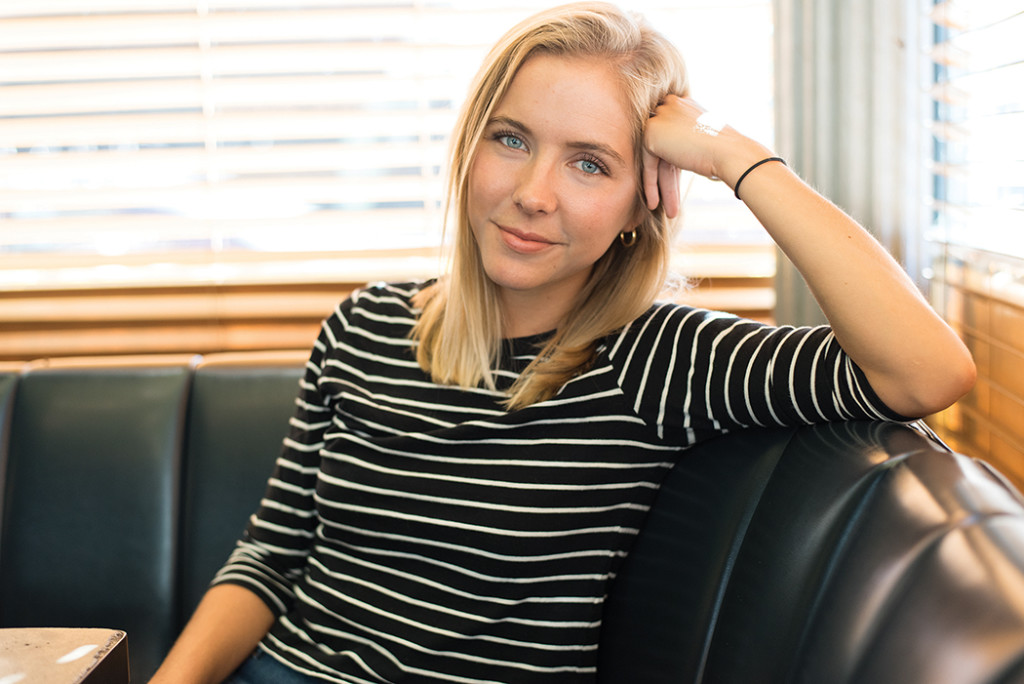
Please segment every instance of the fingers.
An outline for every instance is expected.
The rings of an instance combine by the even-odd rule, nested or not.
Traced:
[[[680,174],[679,169],[673,165],[663,160],[659,160],[658,171],[658,184],[660,191],[662,203],[669,218],[675,218],[679,213],[681,201],[680,196],[679,180]]]
[[[647,205],[649,210],[654,211],[660,204],[664,207],[667,217],[672,218],[677,216],[680,208],[679,169],[670,163],[663,160],[646,150],[644,154],[642,175],[643,187]]]
[[[660,167],[662,160],[649,151],[645,149],[643,153],[642,183],[648,209],[653,212],[658,206],[660,202],[659,187],[660,171]]]
[[[653,152],[651,148],[658,149],[656,142],[659,135],[663,138],[665,134],[653,132],[659,125],[663,128],[667,122],[671,121],[671,115],[663,116],[669,108],[663,100],[652,114],[645,133],[642,176],[643,186],[648,208],[653,212],[660,204],[669,218],[673,218],[678,215],[680,208],[679,169],[674,165]],[[669,94],[667,100],[676,97]]]

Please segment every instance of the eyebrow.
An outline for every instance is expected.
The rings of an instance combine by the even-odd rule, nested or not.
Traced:
[[[568,143],[568,146],[572,148],[602,154],[612,158],[616,162],[623,165],[628,165],[624,158],[613,149],[603,144],[589,141],[573,141]],[[497,116],[492,118],[488,121],[487,128],[491,127],[495,125],[503,125],[518,129],[528,136],[532,135],[531,129],[525,124],[510,117],[504,116]]]

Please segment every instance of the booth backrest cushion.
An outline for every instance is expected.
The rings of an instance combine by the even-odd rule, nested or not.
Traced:
[[[217,569],[224,563],[251,514],[256,510],[275,461],[279,454],[289,418],[293,411],[301,368],[284,364],[244,367],[212,364],[201,364],[196,371],[189,405],[185,459],[185,487],[183,499],[180,576],[182,593],[178,618],[180,626],[190,616]]]
[[[10,405],[10,421],[0,438],[0,457],[6,454],[0,480],[0,627],[59,626],[115,627],[127,631],[134,682],[145,682],[160,662],[258,504],[287,427],[302,370],[301,361],[241,363],[191,357],[176,363],[118,365],[118,361],[66,367],[30,366],[20,374],[0,375],[0,411],[6,398]]]
[[[744,682],[967,684],[1024,682],[1024,503],[1017,492],[975,460],[945,451],[926,435],[900,424],[849,423],[788,430],[753,430],[710,441],[683,458],[666,481],[610,597],[606,611],[600,670],[603,683]]]
[[[607,599],[599,655],[599,684],[662,684],[668,682],[854,684],[1024,684],[1024,506],[1020,494],[980,462],[950,452],[922,430],[902,425],[864,422],[785,429],[748,430],[713,439],[685,453],[669,475]],[[0,373],[0,627],[79,626],[118,628],[127,631],[134,683],[143,684],[155,669],[256,508],[285,434],[303,368],[304,353],[279,357],[196,357],[153,363],[32,364],[18,373]]]
[[[176,552],[183,426],[191,372],[187,366],[104,369],[39,369],[23,374],[18,383],[10,424],[0,542],[0,623],[4,626],[115,627],[147,638],[131,643],[132,658],[149,667],[172,637],[176,610]]]

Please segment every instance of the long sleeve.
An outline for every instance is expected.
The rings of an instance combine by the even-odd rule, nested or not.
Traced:
[[[323,325],[299,385],[296,407],[278,459],[257,512],[252,516],[244,533],[228,561],[215,576],[213,584],[230,583],[242,585],[256,592],[277,615],[286,612],[294,599],[292,586],[302,571],[315,536],[316,518],[314,495],[321,448],[324,442],[324,434],[331,421],[331,410],[319,387],[326,351],[332,344],[337,331],[343,327],[344,316],[340,308]]]
[[[879,399],[859,368],[846,356],[829,327],[799,328],[769,326],[722,313],[672,305],[660,305],[636,321],[615,342],[610,354],[619,370],[619,383],[626,395],[634,398],[634,411],[650,424],[658,426],[660,438],[685,446],[721,430],[759,425],[790,425],[837,420],[865,419],[904,420]]]

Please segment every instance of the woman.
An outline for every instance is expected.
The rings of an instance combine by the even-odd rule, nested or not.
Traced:
[[[439,682],[593,682],[603,598],[664,475],[689,445],[722,431],[749,425],[864,418],[899,420],[940,410],[966,392],[973,382],[974,363],[954,333],[931,311],[902,271],[865,231],[805,185],[765,147],[709,119],[688,94],[685,71],[675,50],[640,21],[604,4],[581,4],[545,11],[512,29],[489,54],[459,121],[453,147],[449,208],[457,228],[452,274],[435,282],[372,286],[350,298],[325,322],[310,359],[289,435],[259,511],[154,681],[215,682],[229,676],[253,651],[234,681]],[[832,324],[818,329],[773,328],[714,312],[651,303],[664,283],[680,169],[719,179],[733,188],[804,275]]]

